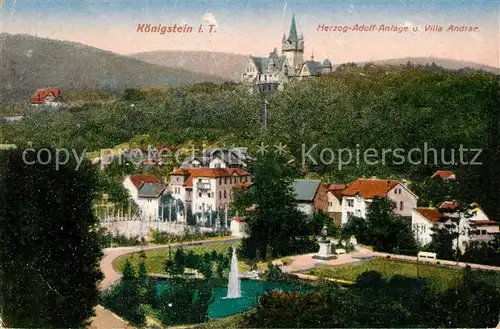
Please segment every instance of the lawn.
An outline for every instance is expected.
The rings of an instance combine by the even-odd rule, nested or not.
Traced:
[[[157,274],[164,273],[164,265],[165,261],[168,257],[169,253],[169,249],[163,249],[161,250],[155,250],[145,251],[146,257],[145,261],[148,272]],[[220,242],[220,243],[201,246],[188,246],[184,247],[185,252],[191,250],[197,254],[203,254],[207,252],[211,253],[213,251],[225,253],[227,250],[234,242]],[[134,253],[132,254],[123,255],[113,260],[113,268],[117,271],[121,272],[126,262],[127,258],[135,268],[137,268],[141,260],[138,253]],[[245,264],[240,261],[240,270],[245,269]],[[176,249],[172,248],[171,252],[173,257]]]
[[[417,266],[416,262],[397,260],[382,258],[376,258],[362,263],[344,265],[329,267],[320,267],[310,271],[306,274],[314,275],[320,277],[339,279],[350,281],[355,281],[358,275],[367,271],[378,271],[384,278],[389,278],[395,275],[400,275],[410,277],[417,277]],[[462,273],[462,269],[451,268],[437,265],[426,264],[418,263],[420,277],[429,279],[432,286],[438,289],[445,289],[454,286],[461,277]],[[488,281],[495,284],[500,284],[500,274],[483,271],[477,271],[479,276]]]
[[[169,249],[163,249],[161,250],[157,250],[145,251],[146,257],[147,257],[145,261],[148,272],[159,274],[165,273],[164,268],[164,264],[169,254]],[[203,246],[188,246],[184,247],[185,251],[191,250],[197,254],[203,254],[207,252],[211,253],[213,251],[224,253],[234,242],[220,242],[220,243]],[[131,254],[123,255],[113,260],[113,267],[116,271],[121,272],[127,259],[129,259],[134,268],[138,268],[140,262],[139,253],[135,253]],[[243,261],[238,262],[239,271],[243,273],[251,270],[251,265]],[[267,262],[259,262],[257,265],[259,270],[267,270]],[[283,262],[290,263],[293,261],[288,257],[285,257],[277,259]],[[175,253],[175,248],[171,248],[172,258]],[[218,239],[219,237],[212,239]]]

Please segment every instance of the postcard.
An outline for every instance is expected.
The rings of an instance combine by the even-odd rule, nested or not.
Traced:
[[[376,328],[440,327],[500,328],[500,3],[495,1],[251,0],[0,0],[0,327],[5,328]]]

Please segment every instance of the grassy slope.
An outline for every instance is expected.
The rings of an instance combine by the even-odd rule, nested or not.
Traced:
[[[397,260],[391,260],[383,258],[377,258],[358,264],[349,264],[332,267],[321,267],[307,273],[315,276],[355,281],[358,275],[367,271],[376,271],[382,274],[383,277],[388,278],[396,275],[400,275],[410,277],[417,277],[417,264],[413,262]],[[419,276],[429,279],[431,285],[439,289],[445,289],[449,287],[453,287],[462,274],[462,270],[460,269],[428,264],[419,263]],[[500,284],[500,275],[497,273],[493,273],[482,271],[477,271],[478,275],[482,276],[487,280]]]

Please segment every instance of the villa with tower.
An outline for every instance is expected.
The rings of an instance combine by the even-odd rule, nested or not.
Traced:
[[[332,72],[332,64],[327,58],[323,62],[315,61],[312,54],[310,60],[304,60],[304,38],[302,34],[298,36],[295,19],[293,15],[288,37],[283,33],[281,54],[280,55],[275,47],[268,57],[258,57],[250,56],[248,65],[241,77],[241,82],[250,86],[252,91],[268,93],[278,90],[282,90],[285,84],[293,80],[298,80],[310,77],[315,77]]]

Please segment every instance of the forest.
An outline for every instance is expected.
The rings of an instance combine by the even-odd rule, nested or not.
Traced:
[[[309,176],[321,177],[325,182],[348,183],[358,176],[417,180],[429,176],[436,168],[455,170],[463,186],[464,198],[475,198],[492,218],[499,214],[495,204],[500,190],[498,181],[499,170],[495,165],[499,157],[500,86],[498,75],[483,72],[445,70],[435,66],[417,67],[409,63],[405,66],[391,67],[342,65],[331,75],[291,84],[282,92],[270,95],[249,94],[245,87],[234,84],[198,84],[175,88],[152,88],[145,90],[126,90],[113,102],[101,102],[90,93],[85,97],[89,102],[81,106],[55,112],[31,112],[23,121],[0,125],[0,140],[5,144],[44,146],[91,151],[112,147],[125,142],[143,146],[151,145],[191,145],[238,146],[249,147],[252,153],[262,143],[273,145],[282,142],[289,156],[302,161],[304,150],[316,145],[311,155],[316,159],[323,148],[335,150],[399,149],[408,150],[426,147],[444,151],[446,156],[436,162],[413,164],[408,161],[396,162],[389,156],[383,164],[353,163],[339,167],[336,162],[325,164],[305,163]],[[449,159],[457,158],[460,147],[467,149],[481,149],[481,154],[475,161],[482,164],[477,166],[454,163]],[[264,107],[267,101],[267,127],[264,129]],[[475,153],[466,153],[469,162]]]

